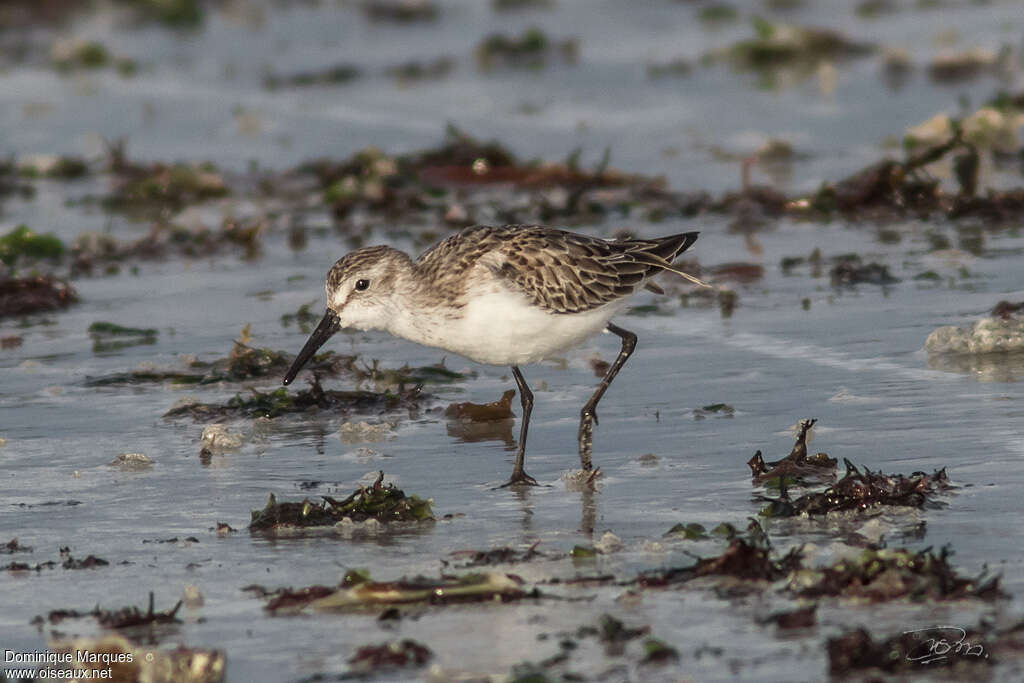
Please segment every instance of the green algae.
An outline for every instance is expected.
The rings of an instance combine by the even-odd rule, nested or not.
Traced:
[[[308,334],[313,330],[319,321],[322,314],[315,313],[310,309],[319,302],[317,300],[313,300],[302,305],[293,313],[287,313],[282,315],[280,319],[282,326],[287,328],[295,323],[301,333]]]
[[[658,639],[652,638],[648,638],[643,642],[644,650],[644,656],[641,663],[664,663],[670,661],[678,661],[679,655],[677,649]]]
[[[540,68],[546,65],[550,59],[556,55],[561,55],[564,61],[571,64],[578,58],[579,42],[572,38],[561,41],[553,41],[539,27],[529,27],[520,36],[510,36],[499,33],[493,33],[484,38],[476,47],[475,53],[479,69],[486,71],[492,69],[499,65],[514,67]]]
[[[701,540],[709,538],[706,528],[702,525],[697,523],[691,523],[687,524],[681,523],[676,523],[664,536],[679,537],[689,540]]]
[[[87,330],[90,335],[95,337],[112,336],[130,336],[153,337],[158,336],[158,330],[153,328],[137,328],[122,326],[114,323],[103,321],[98,321],[91,324]]]
[[[19,160],[18,167],[18,174],[25,178],[47,178],[63,180],[74,180],[82,178],[88,175],[90,171],[89,163],[81,158],[69,156],[61,156],[56,158],[46,157],[35,157],[25,160]]]
[[[104,353],[116,351],[133,346],[155,344],[157,340],[158,330],[150,328],[135,328],[122,326],[114,323],[103,321],[98,321],[91,324],[87,331],[93,342],[93,352],[98,353]]]
[[[0,237],[0,261],[11,267],[21,259],[38,260],[44,259],[57,260],[65,253],[65,247],[62,241],[53,234],[39,234],[34,232],[23,223]]]
[[[159,163],[148,166],[125,165],[117,170],[118,182],[113,192],[102,199],[103,206],[109,210],[128,211],[132,210],[169,208],[175,210],[204,201],[228,196],[230,191],[221,173],[211,164],[192,164],[178,163],[169,165]]]
[[[730,61],[741,68],[761,69],[769,67],[817,63],[818,61],[856,57],[868,54],[875,48],[870,44],[856,42],[831,29],[805,27],[771,22],[760,17],[753,17],[752,22],[756,37],[735,43],[726,53]]]
[[[361,71],[357,66],[350,64],[340,64],[318,71],[307,71],[286,75],[269,75],[264,78],[263,84],[266,89],[271,90],[286,87],[300,88],[305,87],[337,85],[347,83],[356,79],[361,76]]]
[[[278,502],[272,493],[265,508],[252,512],[249,531],[265,531],[288,527],[310,527],[334,525],[342,521],[361,522],[372,519],[385,524],[391,522],[419,522],[434,520],[430,499],[424,500],[415,495],[409,496],[392,484],[383,485],[383,472],[379,472],[378,480],[370,487],[362,486],[345,499],[340,501],[325,495],[320,503],[306,499],[301,502]],[[348,580],[347,585],[356,585],[364,581]]]
[[[169,28],[184,29],[191,29],[200,26],[205,18],[201,0],[117,0],[118,3],[131,7],[143,20],[159,23]]]

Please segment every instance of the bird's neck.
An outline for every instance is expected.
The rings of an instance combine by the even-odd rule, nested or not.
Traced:
[[[451,307],[450,302],[435,285],[427,273],[417,267],[416,263],[410,263],[408,269],[403,268],[396,276],[397,281],[394,283],[391,308],[386,330],[392,334],[420,344],[431,346],[435,345],[444,332],[444,328],[450,324],[451,317],[457,313],[457,309]]]

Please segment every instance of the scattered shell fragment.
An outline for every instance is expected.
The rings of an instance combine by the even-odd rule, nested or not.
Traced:
[[[925,343],[925,349],[930,353],[965,353],[974,354],[1024,351],[1024,319],[1013,318],[1006,320],[995,318],[983,318],[974,324],[964,327],[946,326],[937,328],[928,337]]]
[[[620,538],[615,534],[607,530],[602,536],[598,542],[594,546],[596,550],[603,554],[606,554],[619,551],[623,549],[624,545]]]
[[[342,442],[348,444],[383,441],[393,437],[393,426],[387,423],[370,423],[366,421],[358,422],[346,422],[341,425],[340,430],[340,438]]]
[[[143,453],[121,453],[108,464],[117,467],[123,470],[144,470],[152,467],[155,462]]]
[[[205,598],[197,585],[189,584],[184,587],[182,599],[186,608],[191,609],[195,609],[201,607],[205,604]]]
[[[204,428],[201,439],[202,447],[214,451],[222,451],[240,448],[244,440],[242,434],[230,432],[224,424],[213,424]]]

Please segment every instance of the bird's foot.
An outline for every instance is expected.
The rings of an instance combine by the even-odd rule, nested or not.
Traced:
[[[499,487],[499,488],[503,488],[523,486],[540,486],[540,484],[532,477],[523,471],[514,472],[514,471],[509,481]]]
[[[602,475],[599,467],[592,470],[588,469],[579,469],[567,472],[562,475],[562,479],[565,483],[567,490],[574,491],[596,491],[598,480]]]

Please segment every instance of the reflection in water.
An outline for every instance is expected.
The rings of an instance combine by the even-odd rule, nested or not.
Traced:
[[[593,486],[585,486],[580,490],[581,498],[581,513],[580,532],[589,537],[592,537],[597,516],[596,491]]]
[[[318,455],[323,455],[325,452],[325,446],[327,433],[322,424],[317,424],[316,428],[316,432],[313,439],[315,450]]]
[[[593,537],[597,516],[597,491],[593,485],[582,485],[579,489],[573,489],[580,493],[581,510],[579,532],[589,538]],[[534,507],[531,497],[534,487],[521,486],[510,488],[520,505],[520,510],[522,514],[521,525],[522,530],[527,536],[528,540],[534,540],[531,534],[534,530],[533,518],[534,514]]]
[[[929,354],[927,364],[929,369],[974,375],[979,381],[988,382],[1013,382],[1024,379],[1024,353],[988,353],[984,354]]]
[[[533,531],[533,520],[534,510],[533,505],[530,499],[532,487],[526,486],[516,486],[510,488],[519,502],[522,515],[521,525],[523,532],[528,534]]]
[[[447,421],[447,432],[449,436],[457,439],[462,442],[471,443],[494,440],[503,442],[507,450],[515,449],[515,442],[513,432],[514,418],[505,419],[484,421],[452,420]]]

